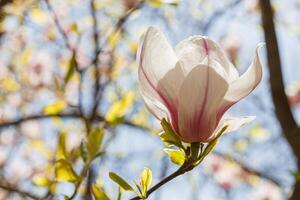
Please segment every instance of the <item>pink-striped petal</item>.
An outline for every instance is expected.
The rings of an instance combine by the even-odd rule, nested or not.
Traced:
[[[183,73],[173,50],[166,39],[160,31],[152,27],[150,27],[145,34],[138,46],[137,56],[137,60],[139,64],[139,82],[143,98],[149,109],[156,117],[160,119],[167,114],[169,121],[175,126],[177,119],[177,106],[178,91],[183,79]]]
[[[153,85],[157,85],[158,81],[163,78],[168,71],[175,67],[177,60],[176,56],[172,48],[163,34],[157,29],[153,27],[149,27],[143,38],[138,45],[137,57],[137,61],[139,65],[139,69],[152,81]]]
[[[213,68],[209,66],[201,64],[191,70],[184,80],[182,85],[180,89],[180,97],[178,107],[178,117],[179,129],[178,133],[183,140],[187,142],[205,142],[213,133],[218,123],[216,119],[216,114],[220,104],[223,100],[223,98],[228,88],[228,84],[226,80]]]
[[[219,45],[213,41],[206,37],[197,35],[198,36],[193,36],[186,39],[180,42],[175,48],[175,52],[186,73],[189,73],[193,68],[199,64],[209,65],[212,60],[219,63],[225,70],[228,78],[230,82],[238,78],[238,72],[229,60],[225,53]]]
[[[245,116],[241,117],[225,117],[221,120],[220,120],[219,124],[216,129],[215,132],[209,140],[213,139],[223,128],[223,127],[227,126],[227,127],[223,133],[228,133],[236,131],[245,125],[253,121],[256,117],[254,116]]]
[[[232,104],[240,100],[249,94],[254,90],[261,80],[262,78],[262,67],[259,58],[259,51],[263,46],[263,44],[260,44],[256,49],[256,53],[254,58],[251,64],[245,73],[236,80],[229,85],[229,88],[225,96],[225,100]]]

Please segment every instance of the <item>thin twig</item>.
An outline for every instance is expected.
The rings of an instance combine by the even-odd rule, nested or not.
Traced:
[[[33,194],[26,191],[24,191],[20,189],[16,186],[12,185],[11,184],[7,182],[2,179],[0,181],[0,188],[7,191],[17,193],[22,196],[24,197],[28,197],[32,199],[38,200],[41,198]]]
[[[186,166],[182,165],[184,166],[181,167],[177,170],[168,176],[163,179],[155,185],[150,189],[147,191],[147,195],[146,196],[148,197],[155,191],[161,187],[165,184],[177,177],[185,173],[186,171],[187,173],[187,169]],[[138,196],[135,197],[130,199],[131,200],[138,200],[142,199]]]

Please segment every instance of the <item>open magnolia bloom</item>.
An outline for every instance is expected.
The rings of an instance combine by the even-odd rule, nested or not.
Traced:
[[[231,106],[249,94],[258,84],[261,80],[262,76],[262,68],[259,60],[258,53],[259,49],[262,45],[257,46],[256,54],[250,66],[244,74],[240,76],[219,45],[205,36],[192,36],[182,41],[173,49],[160,31],[155,28],[150,27],[142,37],[138,46],[137,59],[139,66],[139,81],[141,93],[146,105],[150,112],[160,120],[164,118],[170,123],[174,131],[184,142],[207,142],[214,138],[219,130],[226,125],[228,126],[225,132],[233,131],[249,121],[253,120],[253,117],[246,117],[225,119],[223,115]]]

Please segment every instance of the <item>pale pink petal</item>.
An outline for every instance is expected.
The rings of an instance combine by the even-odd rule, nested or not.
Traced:
[[[145,104],[148,109],[157,119],[161,119],[165,118],[166,119],[170,119],[170,115],[166,107],[160,102],[152,98],[150,98],[146,95],[144,95],[142,94]]]
[[[219,45],[213,41],[206,37],[197,35],[198,36],[193,36],[186,39],[180,42],[175,48],[175,52],[186,73],[188,74],[191,69],[199,64],[210,65],[210,61],[214,60],[214,61],[219,63],[225,70],[227,74],[229,80],[234,81],[238,76],[238,72],[227,57],[225,53]]]
[[[245,73],[240,77],[229,85],[229,88],[225,96],[225,99],[229,102],[235,103],[252,92],[262,79],[262,67],[260,62],[258,53],[260,48],[264,45],[259,45],[256,50],[256,54],[251,64]]]
[[[144,35],[138,45],[137,57],[137,61],[139,65],[139,70],[143,71],[144,74],[151,80],[154,85],[157,85],[158,81],[165,76],[168,71],[175,67],[177,60],[176,56],[172,48],[163,34],[157,29],[151,26]]]
[[[219,132],[220,131],[226,126],[228,126],[227,127],[223,133],[227,133],[236,131],[245,125],[253,121],[256,117],[254,116],[244,116],[242,117],[227,117],[220,120],[219,124],[215,130],[214,134],[212,136],[209,140],[213,139]]]
[[[178,133],[183,140],[187,142],[193,142],[206,141],[213,133],[218,123],[216,119],[217,111],[219,105],[222,101],[228,87],[228,83],[214,68],[204,65],[198,65],[197,67],[193,68],[189,74],[186,77],[180,89],[180,97],[178,107],[179,129]]]
[[[167,108],[164,104],[164,100],[162,99],[160,95],[157,91],[157,86],[154,86],[151,82],[145,75],[141,70],[138,71],[139,75],[139,88],[144,101],[147,107],[152,114],[159,119],[166,118],[166,116],[170,116],[170,114]]]
[[[139,71],[138,69],[140,88],[145,102],[150,111],[159,119],[167,113],[170,122],[175,126],[177,119],[177,109],[176,107],[177,103],[178,91],[183,79],[183,75],[181,67],[177,61],[177,59],[173,50],[166,39],[160,31],[152,27],[150,27],[142,38],[138,46],[137,56],[137,60],[139,64]]]

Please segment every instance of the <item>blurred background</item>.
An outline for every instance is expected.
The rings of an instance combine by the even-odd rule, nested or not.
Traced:
[[[64,199],[71,196],[77,190],[74,199],[93,199],[90,189],[92,185],[96,185],[112,199],[117,199],[118,186],[108,178],[108,172],[114,171],[131,183],[138,178],[144,167],[148,167],[153,171],[153,184],[177,169],[171,162],[163,151],[164,146],[157,135],[161,130],[160,123],[146,109],[138,91],[136,53],[138,39],[148,26],[155,26],[162,30],[173,46],[183,39],[192,35],[207,35],[222,46],[241,74],[247,69],[253,57],[257,44],[265,41],[265,32],[262,25],[260,2],[255,0],[64,0],[0,0],[0,199]],[[264,73],[262,82],[253,93],[229,110],[228,114],[232,116],[255,115],[257,120],[238,131],[222,137],[216,149],[199,167],[165,185],[150,196],[150,200],[186,199],[191,200],[278,200],[288,199],[299,200],[295,195],[300,175],[297,171],[300,145],[299,139],[300,101],[300,11],[300,0],[273,0],[272,5],[278,42],[282,70],[280,74],[269,73],[267,54],[272,56],[267,50],[274,48],[269,44],[260,52]],[[82,173],[85,164],[82,151],[82,145],[91,131],[100,129],[104,132],[100,155],[88,167],[88,171],[79,185],[72,181],[72,177]],[[55,168],[57,158],[61,156],[61,151],[71,169],[67,177],[58,177]],[[268,79],[282,77],[284,90],[275,90]],[[291,113],[280,117],[286,120],[278,120],[280,105],[283,111]],[[122,200],[135,196],[128,192],[122,192]],[[286,100],[280,102],[281,95]],[[294,141],[290,136],[293,132]]]

